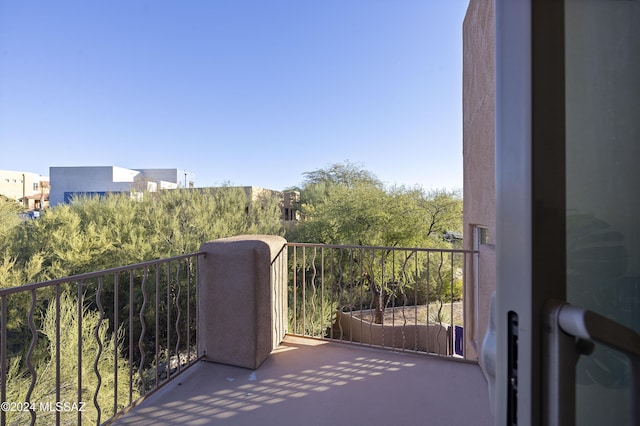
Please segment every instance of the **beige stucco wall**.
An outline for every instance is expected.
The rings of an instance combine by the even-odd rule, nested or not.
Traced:
[[[464,196],[464,249],[474,249],[474,226],[481,226],[487,228],[487,244],[480,246],[479,264],[477,270],[468,264],[465,288],[465,307],[468,319],[475,322],[465,324],[466,352],[468,358],[475,358],[488,321],[488,311],[491,295],[495,289],[495,204],[496,200],[495,189],[495,29],[494,0],[470,0],[463,26],[463,140]]]
[[[414,350],[442,355],[451,355],[451,327],[444,325],[421,325],[411,324],[400,326],[375,324],[357,317],[349,313],[337,312],[337,319],[333,327],[336,337],[346,340],[392,348]]]
[[[41,194],[48,194],[49,190],[48,185],[48,179],[35,173],[18,171],[0,170],[0,194],[12,199],[20,200],[26,197],[38,196]],[[23,203],[26,208],[32,208],[34,203],[33,198],[30,201],[26,200]],[[33,186],[37,183],[37,187]]]

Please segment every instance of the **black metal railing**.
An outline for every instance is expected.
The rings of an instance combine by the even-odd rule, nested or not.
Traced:
[[[195,362],[197,358],[196,328],[197,260],[203,253],[185,255],[16,287],[0,289],[0,424],[99,424],[134,405],[138,399],[152,392]]]
[[[450,356],[464,356],[463,329],[464,323],[463,284],[469,259],[475,259],[478,252],[466,250],[307,244],[289,243],[289,333],[309,337],[338,340],[380,347]]]
[[[203,252],[180,256],[0,290],[0,424],[61,424],[102,423],[124,412],[198,360],[196,336],[198,282],[197,263]],[[399,350],[436,354],[449,357],[464,356],[462,329],[465,323],[463,284],[467,268],[477,260],[478,252],[465,250],[354,246],[287,243],[271,262],[270,272],[273,285],[272,292],[273,339],[276,346],[285,333]]]

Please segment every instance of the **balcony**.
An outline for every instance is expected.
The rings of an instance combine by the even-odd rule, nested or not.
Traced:
[[[478,255],[472,251],[288,244],[280,237],[262,237],[222,239],[204,245],[197,253],[0,291],[1,307],[0,363],[1,369],[2,424],[212,424],[492,424],[486,382],[476,362],[465,358],[464,333],[454,331],[471,325],[458,299],[466,265]],[[28,313],[16,308],[27,300]]]
[[[236,425],[271,424],[286,425],[424,425],[491,425],[486,384],[478,367],[474,364],[325,341],[288,335],[257,370],[253,370],[201,361],[116,422],[117,425],[192,425],[213,424]]]

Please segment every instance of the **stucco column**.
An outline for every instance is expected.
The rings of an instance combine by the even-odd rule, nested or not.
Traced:
[[[463,26],[463,163],[464,175],[463,196],[464,248],[468,250],[479,249],[479,257],[467,256],[464,298],[465,308],[465,358],[476,359],[489,321],[489,307],[496,280],[495,233],[496,223],[495,158],[495,21],[494,0],[470,0]],[[478,227],[484,228],[487,238],[483,241],[476,240],[474,231]]]
[[[286,331],[287,317],[287,293],[286,282],[287,272],[286,239],[277,236],[249,235],[216,240],[202,244],[201,249],[207,255],[198,261],[198,353],[204,356],[204,360],[254,369],[258,367],[281,341]]]

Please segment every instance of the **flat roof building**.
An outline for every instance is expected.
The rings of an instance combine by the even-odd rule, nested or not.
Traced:
[[[25,209],[39,209],[46,206],[49,198],[49,178],[36,173],[19,171],[0,170],[0,194],[22,203]]]
[[[183,182],[193,186],[193,175],[181,169],[130,169],[114,166],[81,166],[79,167],[50,167],[51,192],[50,201],[52,206],[63,203],[68,203],[73,197],[85,195],[103,195],[107,193],[139,193],[147,191],[152,192],[165,189],[172,189],[183,187]],[[192,177],[188,182],[187,177]]]

